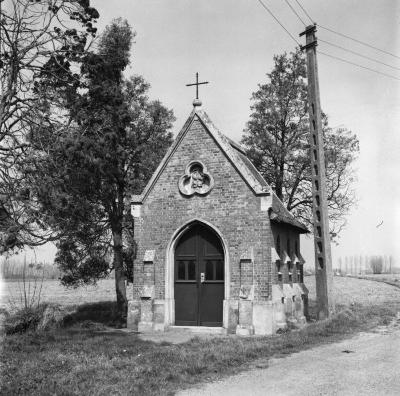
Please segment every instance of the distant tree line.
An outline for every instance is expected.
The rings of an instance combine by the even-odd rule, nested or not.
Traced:
[[[351,274],[351,275],[366,274],[370,273],[374,274],[391,273],[395,273],[400,270],[400,268],[397,268],[393,256],[389,255],[373,255],[369,256],[358,255],[339,257],[336,267],[334,271],[342,275]]]

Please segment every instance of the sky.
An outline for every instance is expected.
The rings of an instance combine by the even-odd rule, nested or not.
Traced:
[[[195,89],[184,85],[194,82],[197,71],[202,81],[209,81],[208,85],[199,87],[204,109],[222,133],[239,142],[244,128],[249,118],[252,92],[256,91],[258,84],[267,82],[266,74],[272,70],[274,54],[293,51],[297,45],[256,0],[204,0],[200,1],[180,0],[91,0],[91,5],[97,8],[100,14],[98,25],[99,32],[116,17],[126,18],[136,33],[130,65],[126,71],[126,75],[141,74],[151,83],[150,97],[161,101],[176,114],[174,133],[179,131],[191,111]],[[359,204],[350,212],[346,229],[341,233],[338,246],[332,245],[333,262],[347,255],[393,255],[400,266],[400,139],[399,135],[400,115],[400,81],[320,55],[318,61],[322,109],[328,114],[331,127],[346,127],[358,136],[360,143],[360,155],[355,165],[358,180],[355,186]],[[319,28],[317,37],[389,64],[392,68],[365,59],[320,42],[319,50],[379,71],[400,79],[400,2],[396,0],[299,0],[314,21],[321,25],[368,43],[393,54],[397,54],[397,58],[358,44]],[[266,4],[298,41],[303,44],[304,38],[297,35],[305,29],[284,0],[262,0]],[[310,238],[303,241],[303,254],[308,262],[313,261],[313,244]],[[54,248],[45,247],[36,251],[37,258],[52,259]],[[307,24],[308,20],[294,0],[288,0]]]

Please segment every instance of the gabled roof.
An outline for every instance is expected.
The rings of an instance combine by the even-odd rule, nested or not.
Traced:
[[[271,220],[279,219],[279,221],[293,226],[300,229],[304,232],[308,232],[307,228],[295,219],[291,213],[286,209],[281,201],[276,196],[271,188],[246,155],[245,150],[238,144],[220,132],[214,125],[205,111],[197,106],[193,109],[187,120],[146,186],[141,195],[136,195],[132,197],[132,203],[142,203],[146,198],[179,145],[190,128],[195,119],[199,120],[240,175],[253,192],[257,195],[272,195],[272,203],[270,215]],[[272,212],[277,216],[271,216]]]

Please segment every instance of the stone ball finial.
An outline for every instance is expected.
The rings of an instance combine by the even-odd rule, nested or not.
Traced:
[[[200,107],[202,104],[201,100],[199,99],[194,99],[193,104],[194,107]]]

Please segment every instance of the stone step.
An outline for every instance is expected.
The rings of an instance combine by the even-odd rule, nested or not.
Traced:
[[[197,326],[169,326],[167,331],[182,331],[194,333],[215,334],[223,334],[221,335],[227,334],[227,329],[226,329],[222,327],[217,327]]]

